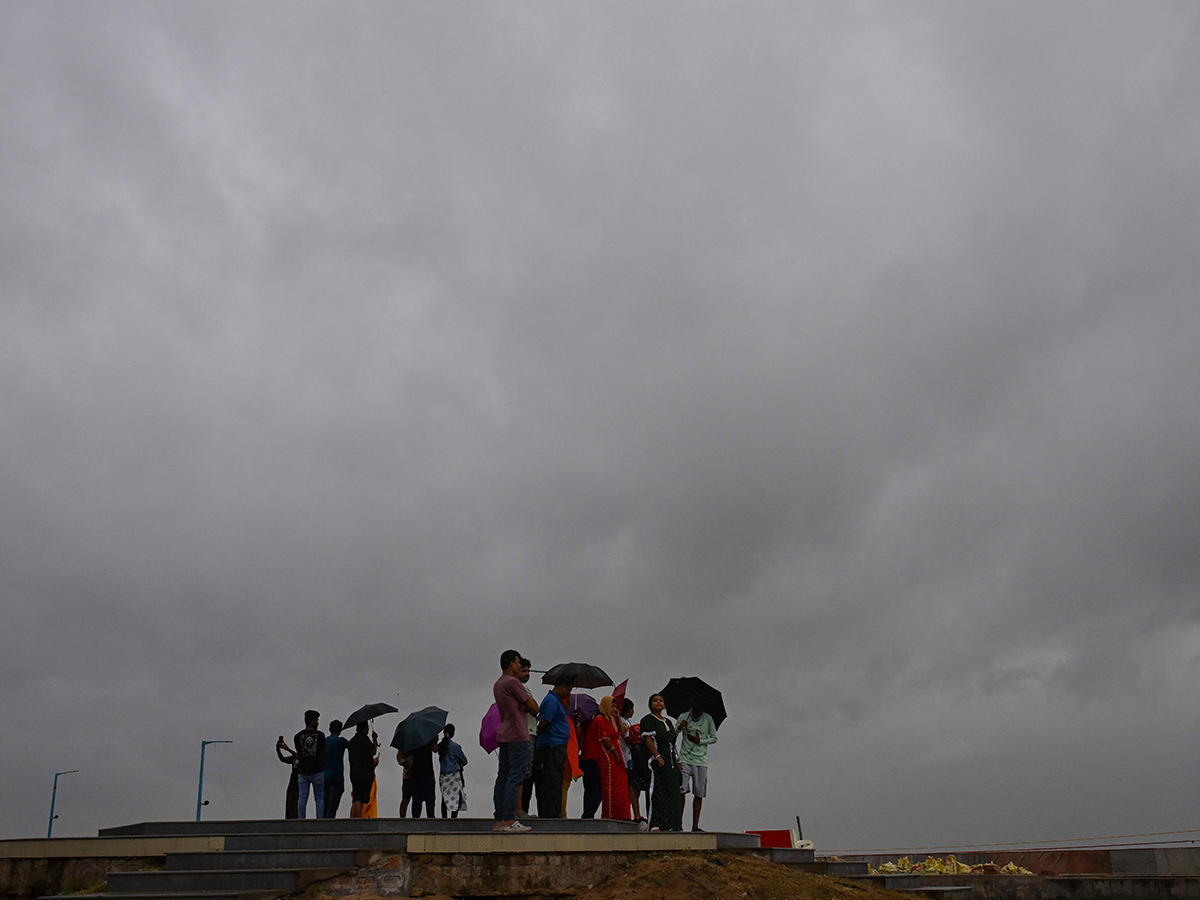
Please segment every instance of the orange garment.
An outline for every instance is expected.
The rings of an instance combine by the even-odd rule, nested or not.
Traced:
[[[567,803],[570,784],[582,775],[582,770],[579,763],[579,746],[573,720],[568,716],[569,735],[567,749],[567,761],[564,771],[562,782],[562,807],[561,818],[567,818]]]
[[[378,818],[377,795],[377,779],[372,782],[370,797],[368,803],[364,805],[362,813],[363,818]]]

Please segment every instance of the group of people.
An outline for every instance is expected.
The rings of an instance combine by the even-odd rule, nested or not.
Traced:
[[[597,714],[591,720],[569,714],[572,680],[561,678],[539,704],[528,687],[532,662],[511,648],[500,655],[501,675],[492,688],[501,721],[499,733],[499,766],[493,794],[495,830],[520,833],[531,829],[519,820],[530,817],[530,805],[536,789],[537,818],[563,817],[569,783],[582,775],[584,788],[584,818],[634,819],[657,831],[681,831],[685,795],[693,794],[692,831],[700,831],[700,815],[707,788],[707,747],[717,740],[715,723],[696,697],[690,701],[691,709],[674,721],[666,713],[666,703],[660,693],[649,696],[649,712],[635,724],[633,702],[625,698],[619,711],[612,696],[602,697]],[[641,816],[640,797],[646,792],[647,816]]]
[[[320,714],[315,710],[307,710],[304,716],[305,728],[294,736],[292,747],[279,735],[275,750],[280,761],[292,767],[285,805],[285,818],[306,818],[309,793],[313,795],[316,818],[336,818],[345,790],[347,763],[351,792],[350,818],[377,818],[376,768],[379,762],[379,739],[367,720],[356,723],[354,737],[342,738],[343,722],[332,720],[328,738],[320,729]],[[460,745],[453,740],[454,726],[447,723],[440,738],[407,753],[397,752],[397,760],[403,769],[401,817],[406,816],[411,802],[413,817],[420,817],[424,808],[428,816],[433,817],[437,785],[434,774],[433,755],[438,755],[443,816],[455,817],[467,808],[462,768],[468,763]]]
[[[531,830],[520,820],[534,817],[530,809],[536,795],[537,818],[563,818],[570,783],[583,778],[583,817],[638,821],[651,831],[681,831],[685,796],[692,794],[692,831],[700,831],[701,810],[707,791],[707,748],[717,740],[716,725],[698,697],[690,700],[690,709],[674,721],[668,714],[662,694],[650,695],[648,712],[636,723],[634,701],[624,697],[619,710],[612,695],[603,697],[593,718],[571,713],[572,680],[560,678],[539,704],[528,687],[532,662],[511,648],[500,655],[501,674],[492,689],[500,719],[498,738],[499,764],[493,793],[494,829],[513,833]],[[276,743],[277,758],[293,768],[284,806],[286,818],[306,818],[309,793],[313,795],[316,818],[336,818],[345,790],[347,767],[351,793],[350,818],[377,817],[376,769],[379,763],[379,741],[368,720],[357,722],[352,738],[342,738],[343,722],[332,720],[328,738],[320,729],[320,713],[307,709],[304,729],[296,734],[290,747],[281,734]],[[441,816],[456,818],[468,808],[463,774],[468,758],[454,738],[456,727],[446,723],[439,738],[413,750],[396,752],[403,772],[399,816],[434,817],[436,794],[441,793]],[[641,797],[646,794],[646,815],[642,816]]]

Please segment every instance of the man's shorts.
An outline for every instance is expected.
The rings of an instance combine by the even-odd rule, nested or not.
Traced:
[[[700,766],[683,763],[681,777],[681,794],[689,793],[689,787],[695,798],[702,799],[706,797],[707,777],[707,766]]]
[[[352,781],[352,802],[369,803],[372,785],[375,783],[373,777],[371,780],[363,781]]]

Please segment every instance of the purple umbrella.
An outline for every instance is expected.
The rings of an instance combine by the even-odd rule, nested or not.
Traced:
[[[599,710],[598,702],[590,695],[572,692],[566,707],[569,714],[588,721],[595,717]]]
[[[501,724],[501,717],[497,705],[493,703],[483,718],[480,729],[479,740],[481,747],[489,754],[496,750],[499,744],[498,737]]]

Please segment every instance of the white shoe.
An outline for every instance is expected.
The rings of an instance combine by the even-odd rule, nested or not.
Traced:
[[[527,832],[531,831],[531,827],[524,825],[517,820],[506,826],[497,830],[503,832],[515,833],[518,832]]]

